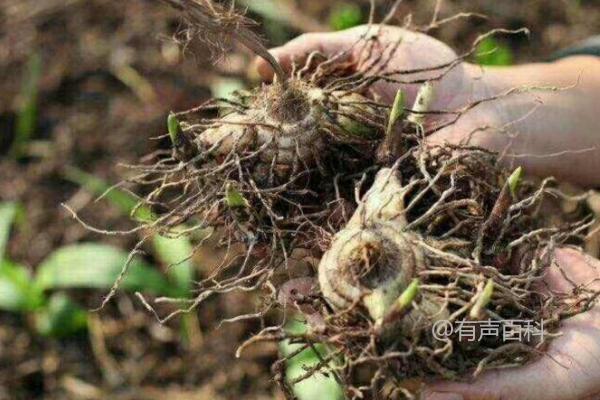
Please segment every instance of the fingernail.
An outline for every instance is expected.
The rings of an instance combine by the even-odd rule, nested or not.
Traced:
[[[424,394],[425,395],[421,398],[424,400],[464,400],[464,397],[460,394],[456,393],[444,392],[431,392]]]

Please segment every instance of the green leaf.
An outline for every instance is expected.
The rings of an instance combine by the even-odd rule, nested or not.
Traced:
[[[193,246],[188,237],[183,236],[170,238],[156,234],[153,238],[153,243],[157,258],[169,268],[167,274],[171,280],[177,287],[178,295],[183,297],[188,296],[194,277],[194,266],[192,260],[188,259],[192,254],[194,250]]]
[[[340,3],[334,7],[330,15],[329,22],[330,25],[333,30],[344,30],[361,24],[364,18],[361,9],[358,5],[350,3]]]
[[[42,72],[42,58],[38,51],[34,51],[30,56],[27,65],[25,75],[22,82],[21,90],[19,94],[19,104],[17,112],[17,122],[15,138],[10,151],[13,156],[18,158],[22,155],[24,148],[34,132],[37,124],[39,83]]]
[[[8,241],[10,233],[11,227],[15,218],[17,210],[17,205],[12,202],[5,202],[0,204],[0,262],[4,259],[6,248]]]
[[[294,385],[292,389],[299,400],[306,400],[321,399],[334,400],[343,399],[343,392],[341,387],[332,375],[327,376],[317,373],[310,377]],[[307,369],[316,365],[320,362],[319,354],[323,358],[328,353],[326,347],[322,344],[315,344],[314,349],[310,348],[303,351],[289,360],[288,359],[286,374],[288,380],[291,381],[305,374]],[[296,320],[292,320],[286,327],[287,332],[298,334],[305,332],[307,328],[305,324]],[[299,348],[302,344],[290,344],[288,340],[280,342],[280,350],[284,356],[288,356]]]
[[[480,42],[477,47],[475,57],[477,63],[481,65],[500,66],[504,66],[513,64],[513,55],[511,49],[507,46],[501,43],[493,37],[487,37]]]
[[[36,329],[40,335],[56,337],[67,337],[87,329],[87,312],[76,304],[64,293],[55,293],[49,300],[47,307],[35,315],[35,323]]]
[[[4,261],[0,263],[0,309],[5,311],[18,312],[30,311],[40,306],[43,300],[41,293],[34,290],[29,272],[24,266],[18,265],[8,261]]]
[[[104,194],[106,199],[125,214],[130,215],[135,208],[134,218],[140,221],[152,221],[155,217],[149,208],[143,206],[136,208],[139,200],[130,194],[116,188],[111,189],[109,192],[105,193],[111,186],[103,180],[74,167],[68,167],[65,174],[65,178],[72,182],[78,184],[93,194],[100,196]]]
[[[54,252],[38,267],[35,285],[42,290],[62,288],[84,288],[107,289],[111,287],[119,275],[128,257],[128,253],[118,248],[108,245],[92,243],[85,243],[62,247]],[[123,289],[133,291],[145,291],[157,294],[166,294],[169,290],[168,281],[156,270],[136,257],[129,267],[128,272],[121,285]]]

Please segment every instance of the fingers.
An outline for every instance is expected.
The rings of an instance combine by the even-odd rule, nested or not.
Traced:
[[[530,400],[542,398],[546,400],[568,400],[589,397],[600,392],[599,384],[600,378],[600,328],[593,318],[599,318],[598,312],[589,311],[588,315],[581,315],[565,322],[562,330],[564,335],[554,340],[548,354],[533,364],[512,370],[498,371],[492,371],[485,374],[472,383],[439,383],[432,386],[430,390],[442,392],[444,391],[462,394],[465,400],[494,399],[513,399]]]
[[[587,289],[594,290],[600,290],[600,261],[592,257],[577,250],[569,248],[563,248],[555,251],[555,263],[547,271],[544,281],[547,285],[549,289],[555,292],[571,293],[574,288],[573,284],[584,285]]]
[[[341,32],[331,33],[308,33],[300,36],[282,46],[269,50],[281,65],[284,70],[289,72],[293,62],[300,63],[304,62],[311,53],[315,51],[321,52],[326,56],[331,56],[347,50],[354,44],[355,32],[346,31],[342,34]],[[270,65],[260,57],[254,60],[254,66],[263,80],[268,81],[272,80],[273,76],[273,71]]]
[[[430,143],[470,144],[501,153],[500,162],[510,167],[522,166],[528,174],[544,177],[553,176],[558,179],[585,186],[595,186],[599,182],[597,171],[600,166],[597,139],[587,127],[591,125],[590,115],[595,114],[587,108],[589,102],[577,102],[581,98],[592,98],[587,93],[562,91],[551,93],[539,89],[506,95],[515,88],[536,87],[535,79],[543,79],[541,85],[562,83],[563,75],[571,76],[569,71],[549,72],[547,78],[538,78],[534,72],[524,74],[518,67],[504,69],[482,68],[465,63],[467,75],[463,85],[461,100],[448,109],[459,112],[460,116],[455,123],[437,132],[430,137]],[[532,68],[542,75],[543,68],[535,64]]]
[[[440,382],[429,386],[422,398],[429,400],[439,398],[440,393],[453,393],[462,395],[464,400],[495,399],[526,399],[565,400],[591,398],[600,393],[600,310],[597,305],[594,309],[564,321],[561,327],[562,335],[551,342],[547,353],[538,360],[523,367],[499,371],[489,371],[471,383],[455,382]],[[600,261],[591,258],[575,250],[559,248],[556,252],[556,265],[549,268],[546,279],[551,289],[562,290],[572,290],[572,282],[578,284],[587,283],[591,280],[597,279],[600,274]],[[570,278],[565,279],[559,268]]]

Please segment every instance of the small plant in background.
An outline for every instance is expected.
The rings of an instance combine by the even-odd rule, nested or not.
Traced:
[[[513,64],[513,54],[510,48],[493,37],[490,36],[481,41],[477,47],[475,55],[476,62],[481,65],[496,66],[504,66]]]
[[[185,298],[189,296],[192,289],[192,284],[196,277],[196,266],[189,257],[193,252],[193,246],[189,238],[185,236],[180,236],[176,233],[186,229],[182,226],[174,229],[175,234],[171,237],[167,237],[156,234],[152,237],[151,244],[156,261],[160,262],[166,269],[166,280],[159,273],[159,278],[163,284],[163,288],[154,288],[141,286],[137,289],[130,287],[131,291],[144,292],[179,298]],[[153,221],[156,217],[148,207],[139,206],[137,200],[130,194],[112,187],[105,181],[76,168],[68,168],[65,174],[65,178],[79,185],[91,193],[105,199],[124,214],[128,215],[136,221],[146,222]],[[192,314],[185,314],[182,319],[181,332],[182,338],[186,343],[196,328],[193,324],[197,325],[196,316]],[[119,275],[121,269],[127,262],[127,258],[123,258],[124,254],[121,254],[120,265],[117,273],[114,269],[111,273],[114,278],[110,284],[103,285],[102,289],[109,289]],[[175,134],[178,128],[177,121],[170,117],[168,126],[169,132]],[[156,267],[149,272],[156,277]],[[148,279],[149,283],[158,281],[156,279]],[[142,272],[141,282],[145,282]],[[129,267],[135,268],[135,264]]]
[[[329,25],[334,30],[342,30],[357,26],[364,22],[364,15],[359,5],[352,3],[338,3],[332,10],[329,19]]]
[[[39,52],[35,51],[31,53],[25,70],[25,74],[22,80],[21,90],[17,99],[17,120],[14,140],[9,153],[15,158],[19,158],[23,156],[27,142],[30,140],[36,128],[38,115],[38,105],[39,83],[42,72],[42,59]]]
[[[286,364],[286,376],[288,383],[292,386],[294,394],[300,400],[311,400],[315,399],[334,400],[340,400],[344,398],[342,387],[331,373],[326,375],[318,372],[314,374],[309,373],[311,370],[322,369],[323,360],[329,352],[327,348],[322,344],[317,343],[310,348],[303,344],[294,344],[288,339],[280,342],[279,346],[282,356],[289,358]],[[292,319],[286,326],[286,331],[292,334],[300,335],[307,332],[309,328],[301,319]]]
[[[188,295],[194,278],[194,265],[188,256],[193,252],[193,247],[188,237],[167,237],[159,235],[153,235],[152,242],[155,258],[166,266],[167,275],[176,288],[167,291],[183,297]],[[138,207],[138,201],[131,195],[125,192],[111,187],[105,181],[76,168],[68,168],[64,177],[95,195],[105,199],[125,215],[129,215],[135,220],[143,222],[152,221],[155,217],[148,207]],[[175,230],[183,230],[185,227],[181,227]]]
[[[126,252],[114,246],[97,243],[80,243],[61,247],[53,252],[35,268],[35,276],[27,268],[8,259],[5,254],[11,228],[19,213],[19,206],[14,203],[0,203],[0,310],[33,316],[33,327],[39,335],[55,337],[66,337],[86,329],[88,321],[87,311],[75,303],[68,295],[68,289],[91,289],[106,290],[110,289],[130,255]],[[131,292],[141,292],[164,296],[183,297],[188,296],[194,278],[194,264],[185,257],[192,252],[188,238],[168,238],[156,235],[151,242],[155,258],[167,267],[166,277],[154,266],[139,258],[135,259],[131,264],[129,272],[122,282],[122,288]],[[124,212],[132,213],[141,220],[151,219],[151,213],[145,208],[134,210],[135,201],[126,192],[111,190],[106,197],[109,201]],[[104,192],[108,186],[101,180],[78,170],[69,170],[68,176],[92,192]],[[187,332],[181,334],[186,338]]]

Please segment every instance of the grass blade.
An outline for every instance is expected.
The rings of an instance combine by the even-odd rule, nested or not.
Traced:
[[[326,376],[317,372],[313,375],[293,385],[293,391],[299,400],[325,399],[332,400],[340,400],[344,398],[342,388],[331,374]],[[286,377],[290,382],[304,375],[308,369],[317,365],[320,363],[320,357],[324,357],[329,353],[323,344],[314,344],[314,350],[310,348],[303,351],[287,361],[287,366]],[[284,356],[288,356],[297,350],[302,345],[289,343],[289,339],[281,342],[279,346],[281,352]],[[292,319],[286,328],[287,332],[299,334],[305,332],[307,328],[305,324]]]
[[[97,196],[103,195],[109,202],[119,209],[125,214],[130,215],[135,210],[134,218],[140,221],[152,221],[154,216],[148,207],[143,206],[136,208],[138,201],[135,197],[117,188],[113,188],[103,180],[81,170],[73,167],[67,167],[65,174],[65,178],[70,181],[79,185],[87,190]],[[111,190],[107,192],[110,188]]]
[[[192,254],[194,250],[193,246],[188,237],[173,237],[171,238],[159,235],[153,236],[153,244],[157,258],[168,267],[167,274],[177,288],[177,297],[188,297],[194,277],[194,265],[191,259],[188,259]]]
[[[17,209],[17,205],[12,202],[6,202],[4,203],[0,203],[0,262],[4,259],[6,248],[8,241],[10,233],[11,227],[13,223],[16,216]]]
[[[36,128],[38,112],[38,105],[39,83],[42,72],[42,59],[40,54],[36,51],[31,54],[27,64],[26,71],[19,96],[19,103],[17,113],[17,117],[15,137],[10,152],[13,157],[17,158],[21,157],[29,140],[32,136]]]

